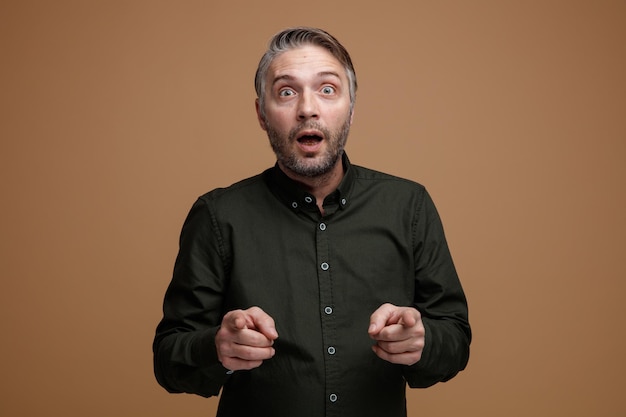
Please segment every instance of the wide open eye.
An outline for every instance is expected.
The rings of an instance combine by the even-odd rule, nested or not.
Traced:
[[[292,96],[296,93],[293,90],[289,89],[283,89],[279,91],[279,96],[283,97],[287,97]]]
[[[332,94],[335,92],[335,88],[331,86],[324,86],[321,90],[322,93],[327,95]]]

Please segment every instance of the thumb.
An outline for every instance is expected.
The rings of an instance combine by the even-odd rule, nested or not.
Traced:
[[[415,316],[413,309],[408,308],[404,310],[403,310],[398,321],[398,324],[400,324],[404,327],[411,327],[415,326],[417,322],[417,318]]]
[[[381,330],[388,324],[389,320],[393,317],[394,313],[395,306],[387,303],[379,307],[370,317],[370,324],[367,332],[371,335],[377,334]]]

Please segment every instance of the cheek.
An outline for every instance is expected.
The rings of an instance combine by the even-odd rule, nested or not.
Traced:
[[[266,117],[267,122],[273,126],[274,128],[283,130],[285,129],[289,129],[291,125],[291,118],[288,112],[282,111],[275,111],[270,114],[267,114]]]
[[[339,121],[343,124],[346,119],[351,119],[351,113],[350,104],[349,100],[345,100],[333,107],[332,112],[333,120]]]
[[[349,109],[347,109],[336,113],[335,117],[333,117],[332,121],[334,128],[339,128],[343,127],[346,123],[351,124],[352,118],[352,116]]]

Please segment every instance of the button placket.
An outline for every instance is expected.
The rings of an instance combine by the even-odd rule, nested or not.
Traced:
[[[337,341],[336,334],[335,312],[336,308],[333,301],[333,289],[330,247],[329,242],[332,234],[329,234],[329,224],[325,221],[317,223],[316,240],[316,245],[318,264],[318,280],[320,299],[320,307],[322,330],[322,341],[325,351],[325,357],[324,361],[327,403],[327,407],[335,408],[334,403],[338,401],[338,396],[340,387],[339,380],[339,371],[337,367],[337,353],[335,345]]]

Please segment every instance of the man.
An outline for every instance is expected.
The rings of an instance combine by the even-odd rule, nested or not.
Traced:
[[[266,132],[278,160],[274,168],[226,188],[214,190],[196,200],[183,227],[173,278],[165,296],[163,318],[158,327],[154,343],[155,374],[159,383],[171,392],[188,392],[210,397],[221,392],[218,416],[342,416],[406,416],[405,386],[424,387],[452,378],[467,365],[471,335],[466,300],[451,258],[435,206],[420,184],[352,165],[343,151],[353,116],[357,82],[352,62],[345,48],[330,34],[315,28],[296,28],[277,33],[259,64],[255,82],[257,94],[256,108],[260,125]]]

